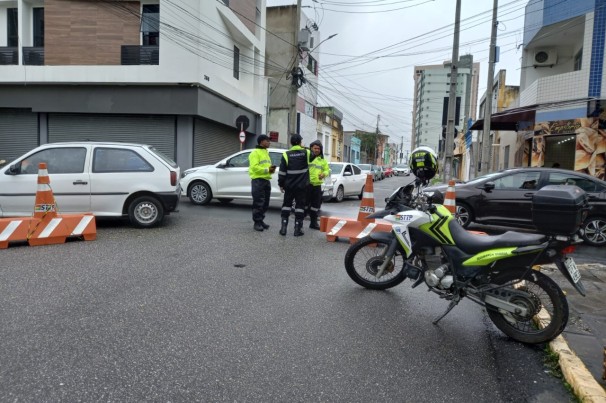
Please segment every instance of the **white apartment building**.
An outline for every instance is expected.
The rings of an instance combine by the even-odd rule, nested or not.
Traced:
[[[10,160],[40,144],[59,141],[110,140],[151,144],[176,160],[182,168],[216,162],[223,157],[240,149],[238,119],[248,123],[245,147],[255,145],[256,135],[264,131],[264,119],[267,103],[267,82],[264,76],[265,52],[265,0],[213,1],[178,0],[104,1],[70,0],[0,0],[0,159]]]
[[[415,89],[413,101],[412,137],[411,142],[413,148],[423,145],[428,146],[437,151],[442,149],[442,134],[445,129],[447,120],[450,79],[450,61],[440,65],[415,66]],[[473,63],[472,55],[465,55],[459,58],[456,96],[457,100],[455,125],[458,130],[462,130],[465,121],[469,118],[475,119],[476,114],[478,91],[479,63]]]

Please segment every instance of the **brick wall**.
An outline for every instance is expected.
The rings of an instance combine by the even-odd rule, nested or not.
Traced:
[[[131,1],[96,2],[83,0],[45,0],[45,65],[121,65],[121,45],[140,45],[140,3]]]

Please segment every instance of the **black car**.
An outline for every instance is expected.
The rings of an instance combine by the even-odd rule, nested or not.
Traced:
[[[587,193],[592,207],[582,226],[586,243],[596,246],[606,246],[606,182],[585,174],[563,169],[545,168],[515,168],[489,174],[464,183],[455,184],[456,207],[457,219],[465,228],[472,222],[483,224],[500,225],[533,228],[531,206],[533,196],[537,190],[547,185],[576,185]],[[438,190],[445,195],[447,185],[437,185],[426,188],[426,191]]]

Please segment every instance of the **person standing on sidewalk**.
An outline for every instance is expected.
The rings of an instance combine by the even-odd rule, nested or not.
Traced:
[[[305,203],[307,187],[309,183],[309,167],[310,151],[301,146],[302,138],[299,134],[295,134],[290,137],[290,142],[292,146],[289,150],[283,153],[280,165],[280,170],[278,178],[278,183],[281,190],[284,194],[283,204],[281,211],[281,228],[279,233],[284,236],[286,234],[293,201],[295,201],[295,225],[294,236],[299,236],[304,235],[302,229],[305,210]]]
[[[271,186],[270,182],[272,174],[275,172],[276,166],[272,165],[268,150],[270,143],[270,138],[266,135],[260,135],[257,139],[258,146],[249,154],[249,175],[251,178],[251,191],[253,200],[252,209],[252,213],[255,231],[262,231],[271,227],[264,222],[265,214],[269,205],[271,190]]]
[[[310,144],[310,148],[311,154],[309,168],[310,184],[308,185],[306,205],[306,214],[309,214],[310,218],[310,223],[309,228],[319,230],[318,217],[322,202],[322,185],[324,182],[324,178],[330,175],[330,171],[328,162],[324,157],[322,144],[318,139]]]

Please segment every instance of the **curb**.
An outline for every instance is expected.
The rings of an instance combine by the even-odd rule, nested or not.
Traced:
[[[558,354],[560,366],[565,379],[570,384],[578,398],[585,403],[606,403],[606,391],[602,387],[594,378],[587,368],[575,353],[571,350],[563,336],[559,335],[558,337],[549,343],[550,348]]]

